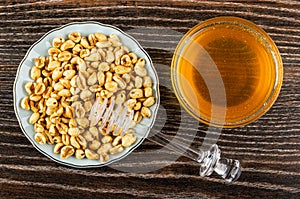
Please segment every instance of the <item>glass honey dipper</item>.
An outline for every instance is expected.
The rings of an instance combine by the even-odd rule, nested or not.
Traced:
[[[187,146],[179,141],[169,140],[166,135],[161,132],[157,132],[154,136],[150,137],[146,137],[146,139],[163,146],[167,146],[169,149],[181,154],[188,158],[197,162],[200,164],[200,175],[202,177],[211,175],[214,171],[223,178],[225,182],[229,183],[238,179],[241,173],[241,166],[239,161],[237,160],[221,157],[221,152],[217,145],[213,144],[208,150],[198,150]],[[133,111],[128,111],[128,107],[117,104],[113,98],[109,103],[106,98],[101,104],[99,98],[97,98],[91,110],[89,118],[92,124],[97,124],[101,119],[100,131],[107,123],[106,130],[112,131],[112,133],[121,131],[121,134],[124,134],[130,127],[132,122],[133,116]]]

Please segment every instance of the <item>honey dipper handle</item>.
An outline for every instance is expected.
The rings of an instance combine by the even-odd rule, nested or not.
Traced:
[[[211,175],[214,171],[223,178],[225,182],[229,183],[238,179],[241,173],[241,166],[238,160],[229,159],[220,157],[221,152],[216,144],[212,145],[209,150],[205,151],[200,150],[200,151],[187,146],[182,143],[178,141],[168,139],[163,133],[159,132],[153,136],[146,138],[153,142],[157,143],[170,149],[176,152],[178,152],[191,159],[198,162],[200,165],[200,176],[207,176]]]
[[[241,173],[241,166],[239,161],[237,160],[229,159],[220,157],[221,153],[221,152],[217,145],[215,144],[211,146],[211,148],[207,151],[203,152],[199,154],[199,159],[197,160],[200,164],[200,176],[207,176],[211,175],[213,171],[214,171],[218,174],[228,183],[229,183],[238,179]]]

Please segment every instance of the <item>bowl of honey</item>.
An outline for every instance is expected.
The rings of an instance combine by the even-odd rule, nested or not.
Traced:
[[[225,128],[233,128],[246,125],[256,120],[268,111],[276,100],[279,94],[283,78],[283,65],[279,51],[275,44],[268,34],[262,29],[250,21],[241,18],[233,17],[216,17],[200,23],[188,31],[179,42],[174,53],[171,66],[171,78],[173,87],[176,95],[180,103],[186,111],[201,122],[213,126]]]

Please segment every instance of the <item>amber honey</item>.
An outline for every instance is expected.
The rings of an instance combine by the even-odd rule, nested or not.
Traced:
[[[269,109],[277,97],[281,85],[282,77],[282,66],[279,53],[275,45],[265,32],[250,22],[238,18],[230,17],[220,17],[200,24],[187,33],[178,46],[174,55],[172,65],[172,79],[175,92],[181,103],[194,117],[205,123],[217,126],[234,127],[246,124],[258,118]]]

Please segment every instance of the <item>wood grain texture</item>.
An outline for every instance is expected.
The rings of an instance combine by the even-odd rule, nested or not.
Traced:
[[[98,1],[66,1],[56,0],[42,1],[0,0],[0,138],[0,198],[145,198],[300,198],[300,53],[300,2],[291,0],[233,1],[158,0],[142,1],[110,1],[106,0]],[[170,75],[170,65],[173,52],[182,35],[199,22],[214,17],[223,15],[242,17],[259,25],[270,35],[277,45],[281,53],[284,65],[284,82],[278,99],[270,111],[257,121],[244,127],[223,130],[218,142],[224,156],[241,160],[244,172],[238,181],[226,186],[221,179],[214,175],[207,178],[199,178],[199,165],[182,156],[174,162],[164,161],[163,157],[174,155],[172,151],[162,150],[159,154],[155,151],[161,147],[146,140],[130,157],[132,164],[122,160],[112,168],[108,167],[89,169],[76,169],[60,165],[45,157],[34,148],[20,130],[13,108],[13,84],[18,66],[30,46],[49,30],[71,22],[92,20],[117,26],[135,37],[149,53],[158,72],[160,81],[164,83],[160,88],[162,106],[166,109],[167,121],[158,119],[152,131],[162,130],[172,136],[178,128],[180,119],[184,119],[184,131],[198,130],[193,146],[200,146],[205,136],[204,132],[208,127],[199,123],[195,129],[193,117],[179,111],[180,106],[171,88]],[[168,165],[158,170],[148,173],[122,172],[121,169],[136,169],[162,165]],[[144,162],[138,161],[146,153],[157,157]],[[189,133],[182,133],[182,139],[190,139]]]

